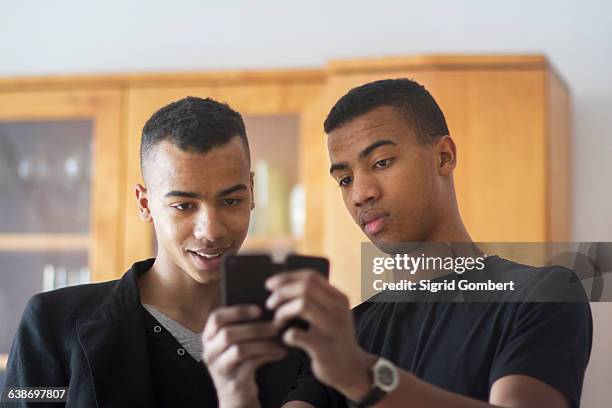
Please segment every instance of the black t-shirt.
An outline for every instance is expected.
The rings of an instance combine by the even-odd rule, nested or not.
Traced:
[[[356,325],[356,336],[361,347],[371,353],[385,358],[419,378],[443,389],[487,402],[491,387],[495,381],[505,376],[517,374],[533,377],[554,387],[566,396],[574,406],[579,406],[584,374],[590,354],[592,339],[592,318],[588,302],[480,302],[476,303],[408,302],[365,302],[353,309]],[[298,400],[307,402],[317,407],[346,406],[344,398],[338,393],[315,380],[305,359],[298,380],[286,400]],[[544,270],[513,263],[498,257],[489,257],[486,263],[486,271],[491,274],[498,272],[507,277],[514,276],[527,287],[525,275],[535,276]]]
[[[142,308],[145,320],[147,344],[152,384],[155,395],[156,406],[161,407],[217,407],[218,403],[215,386],[205,365],[201,362],[196,361],[180,344],[149,312]]]
[[[142,308],[144,317],[152,385],[154,392],[156,407],[199,407],[214,408],[218,407],[218,402],[216,390],[210,374],[203,362],[196,361],[182,346],[149,312]],[[287,355],[283,360],[266,364],[257,370],[256,379],[259,390],[259,401],[263,408],[279,408],[287,394],[296,380],[301,362],[303,358],[303,351],[296,349],[289,349]]]

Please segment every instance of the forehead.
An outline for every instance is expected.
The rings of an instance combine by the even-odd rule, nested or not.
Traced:
[[[219,189],[227,188],[230,183],[244,183],[250,177],[250,166],[245,146],[239,138],[235,137],[225,144],[214,148],[204,153],[184,151],[168,141],[164,141],[155,146],[154,151],[147,166],[147,181],[149,187],[205,193]]]
[[[332,131],[328,135],[328,148],[330,157],[333,163],[337,157],[357,156],[363,149],[380,139],[385,139],[393,141],[400,148],[406,145],[411,146],[416,142],[416,135],[412,128],[397,110],[396,108],[388,106],[383,106],[374,109],[353,119],[340,127]]]

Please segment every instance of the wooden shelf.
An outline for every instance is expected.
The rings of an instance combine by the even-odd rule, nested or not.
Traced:
[[[0,234],[0,251],[60,251],[85,250],[89,250],[90,239],[89,235],[83,234]]]
[[[280,82],[289,81],[307,83],[323,83],[325,79],[325,71],[314,69],[286,69],[254,70],[191,72],[159,73],[148,73],[89,75],[24,76],[16,77],[0,77],[0,88],[4,91],[15,89],[21,91],[30,89],[34,90],[73,87],[84,89],[106,89],[114,87],[148,87],[192,86],[196,85],[205,86],[215,86],[231,84],[238,84],[243,85],[269,83],[275,84]]]
[[[4,371],[6,368],[8,360],[8,354],[0,354],[0,371]]]

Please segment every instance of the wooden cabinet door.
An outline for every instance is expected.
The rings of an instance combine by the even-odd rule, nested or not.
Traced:
[[[36,293],[69,285],[105,280],[116,276],[121,246],[119,227],[121,223],[120,198],[123,169],[121,139],[120,91],[0,91],[0,231],[0,372],[27,300]]]
[[[9,212],[16,217],[12,225],[0,226],[0,251],[85,251],[92,282],[115,277],[121,246],[119,231],[121,212],[120,188],[123,172],[121,129],[121,96],[119,90],[89,91],[54,91],[44,92],[0,92],[0,129],[4,129],[2,153],[3,183],[13,184],[12,192],[21,193],[22,202],[6,195],[0,202],[4,213]],[[69,189],[76,178],[82,185],[80,191]],[[38,221],[31,219],[34,214]]]

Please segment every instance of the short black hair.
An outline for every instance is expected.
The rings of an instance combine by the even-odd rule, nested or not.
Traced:
[[[144,169],[153,148],[161,142],[167,140],[182,150],[190,152],[205,153],[216,147],[226,144],[233,138],[238,136],[244,144],[250,162],[250,152],[244,123],[241,115],[226,104],[218,102],[212,99],[188,96],[163,107],[153,114],[144,125],[142,132],[140,151],[140,159],[141,169],[144,178]]]
[[[416,131],[417,140],[424,144],[430,144],[438,138],[449,134],[448,129],[444,115],[434,98],[422,85],[413,80],[404,78],[387,79],[370,82],[352,89],[337,101],[329,113],[324,123],[324,131],[328,133],[346,124],[350,121],[378,107],[387,106],[395,107],[404,118]]]

